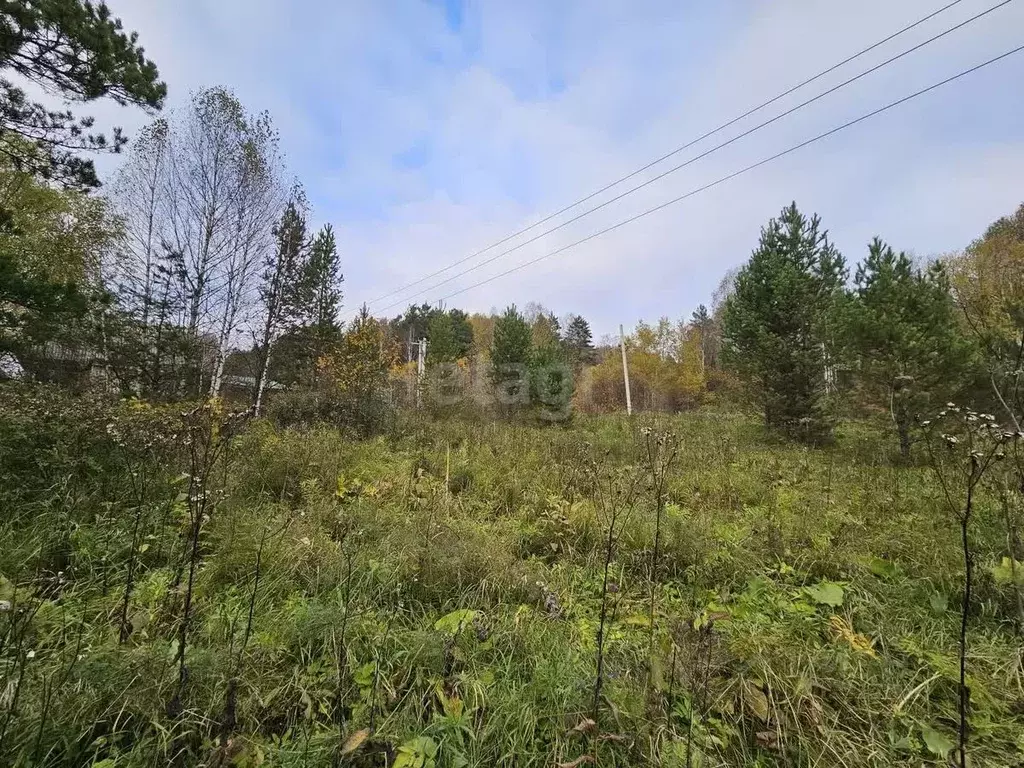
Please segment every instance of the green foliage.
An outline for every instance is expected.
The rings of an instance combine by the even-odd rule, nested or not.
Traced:
[[[396,758],[393,764],[394,768],[435,768],[438,749],[436,743],[428,737],[420,736],[409,741],[399,747]]]
[[[119,228],[108,212],[104,201],[74,191],[55,188],[42,183],[8,161],[0,164],[0,189],[4,202],[0,215],[0,351],[14,351],[20,358],[45,341],[56,339],[85,341],[89,324],[85,321],[90,310],[102,307],[106,298],[99,278],[101,257],[119,238]]]
[[[322,350],[340,334],[339,315],[342,296],[340,285],[344,280],[340,270],[340,260],[333,228],[328,224],[317,233],[310,246],[307,260],[304,265],[302,280],[306,293],[303,309],[304,323],[314,334]]]
[[[522,403],[529,402],[529,368],[533,353],[531,328],[523,316],[514,305],[507,308],[503,314],[495,321],[493,342],[490,355],[490,378],[495,388],[507,404]]]
[[[566,358],[566,352],[560,345],[550,343],[534,348],[530,360],[530,402],[537,407],[541,418],[553,421],[562,420],[568,416],[574,390],[574,377],[572,368]]]
[[[823,582],[806,588],[805,589],[806,594],[816,603],[834,607],[842,607],[844,599],[844,591],[841,585],[831,582]]]
[[[562,344],[567,353],[569,360],[577,369],[584,365],[592,365],[595,361],[595,357],[590,326],[586,319],[579,315],[572,315],[562,338]]]
[[[63,96],[70,101],[88,102],[107,96],[120,105],[130,104],[159,109],[166,95],[166,86],[159,81],[156,66],[145,57],[134,33],[124,33],[120,19],[112,16],[106,4],[74,0],[13,0],[0,6],[0,68]],[[78,150],[120,150],[127,140],[116,128],[110,141],[101,133],[88,133],[94,124],[92,118],[77,118],[69,111],[54,111],[28,99],[23,89],[4,79],[0,84],[0,151],[32,174],[76,187],[99,186],[92,161],[76,156]],[[27,139],[28,143],[6,141],[12,135]]]
[[[902,456],[907,457],[910,451],[910,431],[915,415],[922,413],[930,402],[934,407],[953,397],[963,385],[963,377],[971,365],[971,351],[961,331],[947,276],[941,263],[933,263],[925,270],[915,269],[906,253],[897,254],[876,237],[869,246],[868,256],[857,268],[847,334],[860,365],[859,373],[875,406],[890,411],[898,433]]]
[[[454,309],[449,311],[434,311],[429,320],[427,330],[428,345],[427,350],[427,359],[429,363],[454,362],[469,355],[473,344],[473,332],[466,313],[460,310]]]
[[[884,438],[860,424],[842,426],[834,445],[820,452],[766,442],[747,418],[698,412],[661,419],[680,439],[680,454],[667,479],[653,626],[647,613],[653,519],[646,489],[626,522],[612,564],[601,723],[577,715],[591,710],[602,579],[602,495],[644,459],[643,425],[618,417],[581,418],[558,430],[518,423],[416,422],[385,437],[358,440],[327,425],[294,430],[256,421],[220,455],[207,485],[180,714],[167,714],[179,680],[173,659],[188,568],[176,584],[190,507],[205,496],[188,491],[196,425],[174,410],[3,384],[0,397],[0,503],[9,511],[0,527],[0,659],[11,693],[25,672],[2,745],[4,766],[114,765],[209,764],[323,766],[401,761],[426,767],[569,764],[597,745],[599,765],[686,765],[686,754],[705,765],[824,765],[836,760],[877,768],[935,760],[948,751],[956,703],[958,617],[933,608],[936,597],[955,594],[958,533],[941,510],[942,489],[927,468],[879,463]],[[996,599],[1009,587],[985,568],[971,625],[972,763],[997,766],[1021,758],[1019,692],[1012,668],[1019,651],[1012,601]],[[977,562],[1000,567],[1006,546],[993,490],[978,490]],[[120,606],[134,561],[127,640],[119,641]],[[207,427],[230,430],[211,405]],[[455,494],[450,482],[462,472],[474,479]],[[654,670],[653,705],[647,697],[648,670]],[[0,698],[0,728],[9,710]]]
[[[736,277],[734,290],[726,302],[723,320],[727,359],[750,383],[767,425],[790,437],[809,442],[825,442],[832,433],[834,418],[827,391],[827,369],[836,362],[836,307],[842,296],[846,271],[843,258],[829,241],[817,216],[807,219],[793,203],[762,229],[760,243],[751,258]]]

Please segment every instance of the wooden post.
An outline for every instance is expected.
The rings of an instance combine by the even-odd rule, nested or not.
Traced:
[[[632,412],[630,384],[626,352],[624,332],[623,326],[620,323],[620,343],[622,359],[623,372],[625,387],[627,414],[631,416]]]
[[[420,407],[423,380],[425,369],[425,359],[427,339],[420,339],[417,345],[418,349],[417,364],[416,399],[417,408]]]

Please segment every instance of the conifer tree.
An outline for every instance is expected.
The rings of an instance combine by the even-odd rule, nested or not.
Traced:
[[[701,375],[705,376],[708,369],[715,368],[717,363],[717,347],[715,335],[715,323],[708,309],[704,304],[700,304],[694,312],[691,319],[691,326],[699,335],[700,369]]]
[[[853,350],[859,358],[861,376],[875,403],[889,411],[897,431],[901,456],[909,458],[911,446],[910,432],[914,418],[929,401],[942,403],[954,395],[970,358],[970,348],[960,331],[947,275],[941,264],[936,262],[925,270],[915,269],[906,253],[897,254],[877,236],[870,244],[868,256],[857,268],[848,331]]]
[[[562,340],[563,344],[574,367],[592,364],[594,360],[594,353],[591,330],[588,322],[581,315],[573,315],[568,323]]]
[[[159,80],[155,64],[146,58],[135,33],[125,33],[120,20],[112,16],[106,4],[75,0],[14,0],[0,3],[0,69],[71,101],[89,102],[106,96],[121,105],[129,104],[159,110],[166,95],[166,85]],[[77,118],[68,110],[52,110],[28,98],[24,89],[0,77],[0,153],[8,155],[22,170],[75,187],[94,187],[99,185],[92,161],[76,155],[79,150],[120,150],[127,140],[117,128],[111,138],[92,132],[93,118]],[[28,141],[5,141],[13,135]]]
[[[443,362],[453,362],[458,359],[457,344],[451,315],[446,312],[436,312],[430,319],[427,330],[428,345],[427,350],[427,361],[431,364]]]
[[[830,439],[835,419],[829,398],[828,369],[835,361],[836,311],[843,296],[846,271],[843,258],[829,241],[818,217],[806,218],[792,203],[762,229],[759,245],[737,276],[734,290],[726,302],[723,321],[727,358],[749,386],[763,410],[766,425],[794,439],[815,443]]]
[[[530,325],[513,304],[504,313],[496,319],[494,329],[494,339],[491,350],[491,380],[500,397],[507,402],[526,402],[529,395],[529,367],[532,360],[532,337]]]
[[[454,309],[449,311],[437,310],[431,316],[427,326],[428,352],[428,363],[444,362],[453,362],[466,357],[470,354],[473,340],[473,331],[466,313],[461,310]]]
[[[340,263],[335,236],[331,225],[327,224],[315,236],[310,246],[308,256],[303,267],[302,281],[306,304],[305,310],[306,322],[315,340],[322,344],[336,339],[341,334],[338,316],[341,305],[342,294],[340,286],[344,279],[340,269]]]
[[[298,191],[286,205],[279,222],[273,230],[276,243],[274,251],[267,257],[260,294],[264,307],[264,315],[254,409],[259,414],[269,375],[274,346],[282,332],[294,323],[300,312],[301,298],[301,278],[307,246],[305,206],[303,196]]]

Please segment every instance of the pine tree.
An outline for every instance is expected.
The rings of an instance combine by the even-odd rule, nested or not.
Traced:
[[[453,309],[448,312],[451,319],[453,334],[454,334],[456,359],[468,358],[472,352],[474,340],[474,332],[467,313],[462,310],[457,309]]]
[[[568,324],[562,342],[574,367],[578,368],[584,365],[594,364],[594,351],[590,326],[586,319],[579,315],[573,315]]]
[[[273,379],[284,384],[310,383],[317,377],[317,361],[330,353],[340,340],[342,333],[342,325],[338,318],[342,296],[340,286],[343,281],[333,228],[328,223],[315,235],[301,259],[292,299],[295,305],[294,322],[289,323],[275,343],[274,359],[270,374]]]
[[[453,362],[468,356],[472,348],[473,333],[466,314],[460,310],[455,309],[448,311],[436,311],[430,319],[427,330],[428,348],[428,363],[444,362]]]
[[[968,346],[960,331],[947,276],[941,264],[935,262],[926,270],[915,269],[906,253],[897,254],[877,237],[870,243],[868,255],[856,271],[854,300],[851,306],[848,334],[854,353],[859,357],[861,376],[875,403],[889,411],[897,431],[901,456],[909,458],[911,446],[910,433],[914,418],[929,400],[942,403],[954,395],[970,356]]]
[[[438,312],[431,317],[427,331],[428,344],[427,351],[427,363],[434,364],[444,362],[454,362],[458,357],[458,348],[451,315],[446,312]]]
[[[691,319],[691,326],[699,335],[700,367],[701,376],[706,376],[707,370],[715,368],[717,364],[717,347],[714,321],[708,309],[704,304],[700,304],[694,312]]]
[[[495,321],[493,344],[491,350],[491,380],[500,399],[507,404],[528,402],[529,392],[529,368],[532,358],[532,339],[530,326],[513,304]]]
[[[762,229],[759,246],[737,276],[734,290],[726,303],[723,321],[728,359],[752,389],[762,407],[766,424],[790,437],[808,442],[829,440],[834,423],[828,388],[828,371],[836,352],[836,311],[844,293],[845,263],[822,229],[817,215],[807,220],[792,203]]]
[[[531,324],[531,336],[533,347],[537,349],[548,347],[554,348],[561,345],[561,328],[558,320],[553,313],[546,311],[537,312]]]
[[[322,345],[337,339],[341,331],[338,319],[342,296],[340,286],[344,279],[340,271],[340,260],[333,228],[328,223],[317,233],[310,246],[308,256],[303,267],[301,280],[306,296],[306,305],[304,309],[306,324],[312,332],[314,339]]]
[[[107,96],[120,105],[130,104],[152,109],[161,108],[166,94],[166,85],[159,81],[156,66],[146,58],[135,33],[125,33],[120,20],[114,17],[105,3],[96,4],[82,0],[14,0],[0,3],[0,68],[48,91],[56,92],[70,101],[90,102]],[[117,128],[109,141],[102,133],[91,133],[92,118],[77,118],[69,111],[54,111],[28,99],[24,90],[6,79],[0,79],[0,151],[31,173],[75,187],[94,187],[99,185],[92,161],[76,156],[76,151],[119,151],[127,140]],[[25,142],[6,142],[12,134],[29,141]]]
[[[268,381],[274,345],[282,332],[294,323],[300,312],[303,285],[301,280],[305,250],[308,245],[306,238],[306,222],[303,197],[298,192],[287,204],[279,222],[274,229],[276,248],[267,258],[260,293],[264,308],[264,319],[254,409],[259,415],[265,389]]]

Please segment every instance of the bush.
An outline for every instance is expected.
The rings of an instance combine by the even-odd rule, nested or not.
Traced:
[[[330,425],[350,432],[359,437],[368,437],[386,433],[392,426],[395,419],[395,410],[389,396],[381,393],[362,393],[350,395],[324,389],[300,389],[276,394],[269,404],[268,417],[279,428],[310,428],[317,425]]]

